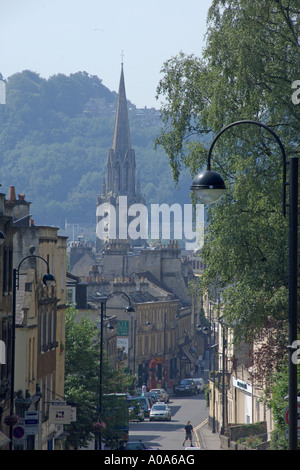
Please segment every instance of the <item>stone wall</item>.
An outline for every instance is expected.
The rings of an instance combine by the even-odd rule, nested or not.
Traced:
[[[251,424],[229,425],[226,431],[226,435],[220,435],[220,445],[222,449],[227,450],[264,450],[268,449],[269,445],[267,438],[267,423],[265,421],[257,423]],[[248,437],[250,445],[251,437],[255,443],[256,439],[260,441],[254,446],[247,445],[247,443],[241,443],[237,442]]]

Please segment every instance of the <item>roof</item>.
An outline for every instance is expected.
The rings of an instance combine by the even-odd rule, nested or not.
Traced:
[[[155,297],[147,292],[137,291],[133,292],[124,292],[129,298],[132,304],[138,304],[150,302],[158,302],[159,300]],[[101,296],[96,295],[92,294],[88,294],[88,301],[90,302],[99,303],[101,298]],[[105,293],[104,296],[105,298]]]

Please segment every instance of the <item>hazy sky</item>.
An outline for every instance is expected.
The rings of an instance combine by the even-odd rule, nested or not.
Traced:
[[[201,56],[206,28],[207,11],[213,0],[153,0],[147,1],[136,0],[0,0],[0,71],[5,79],[13,74],[27,69],[37,73],[44,78],[60,73],[67,75],[81,71],[98,76],[111,91],[118,91],[122,50],[127,98],[139,107],[159,107],[159,103],[155,98],[157,84],[162,76],[160,72],[163,63],[180,52]]]

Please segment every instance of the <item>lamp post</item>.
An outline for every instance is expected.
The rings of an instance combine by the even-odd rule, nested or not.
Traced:
[[[237,125],[246,124],[256,125],[265,129],[273,135],[281,150],[283,161],[283,215],[286,216],[286,165],[290,164],[289,191],[289,305],[288,310],[289,332],[289,343],[288,347],[289,357],[289,446],[290,450],[297,450],[297,364],[295,360],[293,363],[293,354],[296,349],[297,331],[297,278],[298,274],[297,270],[298,240],[298,157],[294,157],[287,161],[284,147],[278,135],[270,128],[261,122],[249,120],[242,120],[230,124],[222,129],[215,137],[209,149],[207,163],[207,170],[202,172],[194,178],[191,188],[196,198],[205,204],[211,204],[216,202],[226,193],[226,187],[222,177],[217,173],[211,170],[211,156],[213,148],[217,140],[226,130]]]
[[[49,264],[45,259],[40,256],[31,254],[22,259],[19,264],[17,269],[13,268],[13,292],[12,313],[13,311],[12,320],[12,352],[11,375],[10,402],[10,414],[13,415],[14,411],[14,386],[15,364],[15,343],[16,321],[16,292],[19,288],[19,283],[20,269],[21,265],[26,259],[31,258],[37,258],[41,260],[46,263],[47,269],[47,273],[43,277],[43,283],[47,286],[53,285],[55,281],[54,276],[50,273],[49,268]],[[10,450],[12,450],[13,437],[12,434],[13,430],[11,425],[10,428]]]
[[[222,332],[222,424],[220,432],[221,436],[225,434],[226,424],[226,415],[227,417],[226,408],[227,408],[226,403],[225,382],[225,376],[227,371],[226,360],[226,356],[227,340],[225,337],[225,327],[223,322],[221,322]]]
[[[131,313],[135,311],[134,307],[131,305],[131,301],[129,297],[125,292],[119,291],[114,291],[106,296],[101,296],[97,293],[99,295],[98,299],[101,303],[101,307],[100,314],[101,314],[100,321],[101,322],[100,327],[100,357],[99,380],[99,419],[101,419],[103,408],[102,404],[103,392],[103,380],[102,382],[103,376],[103,331],[104,309],[106,312],[106,304],[108,300],[116,294],[125,296],[128,301],[129,305],[125,309],[126,313]],[[101,449],[102,443],[102,432],[100,429],[99,436],[98,450],[103,450]]]

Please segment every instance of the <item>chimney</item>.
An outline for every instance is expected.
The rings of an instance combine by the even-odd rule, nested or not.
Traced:
[[[10,202],[14,202],[16,201],[15,188],[14,186],[10,186],[9,191],[8,201]]]

